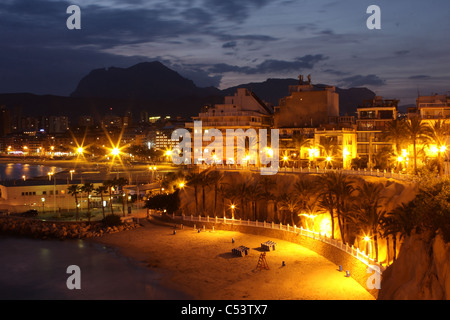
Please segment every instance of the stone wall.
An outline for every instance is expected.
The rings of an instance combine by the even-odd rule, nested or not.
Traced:
[[[44,239],[50,238],[61,239],[75,239],[99,237],[105,234],[134,229],[140,225],[136,223],[126,223],[122,225],[113,227],[105,226],[100,222],[93,222],[89,223],[85,222],[56,222],[20,217],[4,216],[0,218],[0,234],[22,236]]]

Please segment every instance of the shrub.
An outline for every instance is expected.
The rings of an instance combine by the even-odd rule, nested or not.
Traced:
[[[117,226],[122,224],[121,218],[119,215],[115,214],[109,214],[111,215],[107,215],[104,219],[102,219],[103,224],[106,226],[112,227],[113,226]]]

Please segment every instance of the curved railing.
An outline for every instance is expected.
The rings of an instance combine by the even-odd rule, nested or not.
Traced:
[[[247,226],[277,230],[293,233],[326,243],[349,254],[377,272],[379,271],[380,275],[386,268],[380,263],[376,261],[363,251],[360,251],[359,248],[345,244],[338,240],[330,238],[325,234],[294,226],[279,224],[265,222],[236,219],[223,218],[215,217],[211,218],[210,216],[205,217],[189,215],[185,215],[177,216],[173,213],[172,218],[174,219],[195,222],[218,223],[233,225]],[[375,266],[379,268],[374,268]]]
[[[278,173],[304,173],[317,174],[331,172],[340,172],[344,174],[360,176],[370,176],[384,178],[390,178],[403,181],[413,181],[415,176],[407,174],[401,173],[397,173],[393,171],[365,169],[361,170],[347,169],[323,169],[315,168],[317,169],[305,168],[294,168],[282,167],[278,169]],[[260,168],[254,166],[236,165],[215,165],[212,167],[219,170],[230,171],[241,171],[260,172]],[[203,164],[199,165],[200,169],[204,169],[211,168],[212,166]]]

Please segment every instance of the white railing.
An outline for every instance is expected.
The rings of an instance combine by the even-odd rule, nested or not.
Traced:
[[[373,266],[379,266],[380,274],[385,270],[384,266],[373,259],[367,254],[359,249],[344,243],[336,239],[333,239],[324,234],[306,229],[295,227],[297,226],[284,225],[281,223],[253,221],[249,220],[236,219],[213,217],[205,217],[190,215],[175,216],[173,213],[172,218],[178,220],[203,222],[220,223],[235,225],[256,227],[280,230],[297,234],[313,239],[324,242],[351,255],[368,266],[373,268]]]
[[[360,176],[371,176],[383,178],[390,178],[398,180],[407,181],[413,181],[414,176],[408,174],[398,173],[392,171],[380,170],[369,170],[365,169],[361,170],[347,169],[330,169],[294,168],[282,167],[278,169],[278,173],[304,173],[317,174],[331,172],[340,172],[344,174]],[[243,171],[247,170],[253,172],[259,172],[260,168],[255,166],[250,165],[230,165],[214,165],[214,168],[225,171],[230,171],[239,170]],[[206,169],[212,167],[208,165],[203,164],[198,166],[202,169]]]

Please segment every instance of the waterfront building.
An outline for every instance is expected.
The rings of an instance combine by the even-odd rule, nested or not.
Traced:
[[[387,131],[388,125],[391,121],[397,119],[398,107],[399,100],[392,99],[387,100],[377,95],[374,100],[365,100],[361,105],[357,107],[357,118],[356,122],[357,130],[357,153],[358,157],[363,158],[367,163],[368,168],[374,168],[374,163],[373,159],[374,155],[384,150],[392,150],[392,143],[386,140],[383,134]]]
[[[271,129],[273,126],[273,110],[264,102],[251,91],[245,88],[238,88],[235,94],[231,96],[226,96],[223,104],[217,104],[213,106],[204,106],[198,116],[191,118],[195,121],[201,121],[202,127],[202,134],[207,133],[211,129],[219,129],[225,138],[227,128],[228,129],[236,130],[241,129],[245,132],[249,129],[254,129],[258,135],[260,129]],[[194,130],[194,122],[186,122],[186,129]],[[223,159],[216,159],[217,162],[226,163],[226,149],[223,152]],[[209,151],[204,149],[210,142],[203,141],[202,151]],[[201,152],[199,150],[193,150],[192,154]],[[235,146],[237,145],[235,136]],[[229,163],[232,159],[228,159]]]
[[[274,124],[275,128],[289,128],[312,127],[318,127],[322,124],[327,123],[330,117],[339,117],[339,96],[334,86],[318,86],[312,85],[310,79],[306,84],[301,79],[298,85],[289,86],[289,96],[280,99],[279,106],[275,107],[274,114]]]
[[[68,186],[75,184],[80,186],[87,181],[75,180],[60,180],[52,178],[48,180],[22,180],[2,181],[0,184],[0,206],[1,210],[7,210],[10,212],[21,212],[32,209],[36,209],[40,212],[45,212],[52,211],[59,212],[62,210],[75,210],[75,197],[68,193]],[[87,209],[87,200],[88,194],[78,193],[79,209]],[[93,192],[91,195],[91,208],[98,206],[100,197]],[[103,184],[103,181],[89,181],[94,184],[94,189]],[[105,193],[104,200],[108,200],[108,197]]]

